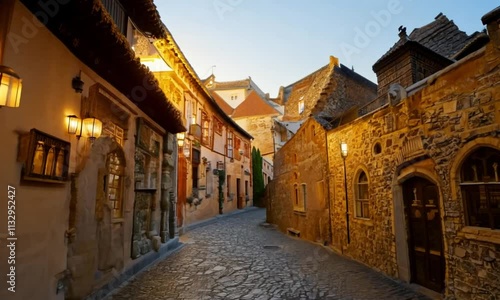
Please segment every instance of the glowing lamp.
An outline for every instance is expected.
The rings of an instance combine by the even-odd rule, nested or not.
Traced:
[[[13,69],[5,66],[0,66],[0,106],[15,107],[19,107],[22,87],[22,79],[15,73]]]

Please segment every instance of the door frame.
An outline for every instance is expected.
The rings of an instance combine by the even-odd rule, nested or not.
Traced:
[[[437,177],[435,173],[426,168],[415,166],[410,166],[401,170],[395,177],[392,184],[393,198],[393,232],[395,236],[396,254],[396,259],[398,271],[398,278],[410,284],[412,277],[409,248],[409,238],[407,227],[407,218],[404,205],[403,190],[403,186],[404,182],[413,177],[420,177],[427,180],[436,185],[438,190],[439,200],[441,226],[443,233],[443,253],[447,253],[448,249],[444,232],[444,212],[443,197],[441,187],[438,182]],[[443,254],[444,263],[444,281],[446,284],[447,274],[447,265],[446,256]]]

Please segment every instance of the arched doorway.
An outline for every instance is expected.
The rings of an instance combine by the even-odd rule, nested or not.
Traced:
[[[408,235],[408,247],[410,262],[411,281],[428,288],[441,293],[444,287],[445,265],[443,250],[443,236],[439,203],[439,194],[437,186],[427,179],[420,177],[413,177],[403,182],[403,193]]]

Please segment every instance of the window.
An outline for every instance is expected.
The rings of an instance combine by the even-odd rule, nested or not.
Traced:
[[[204,113],[202,113],[202,143],[206,145],[210,146],[210,135],[209,124],[210,124],[208,116]]]
[[[191,114],[192,112],[191,121],[191,125],[196,124],[197,124],[198,119],[197,118],[197,105],[196,101],[192,101],[191,103],[192,105]]]
[[[115,151],[108,154],[107,161],[107,171],[108,173],[105,178],[105,189],[108,201],[111,202],[112,212],[112,218],[122,218],[123,196],[123,182],[124,160],[123,155],[120,151]]]
[[[237,100],[237,94],[232,94],[231,96],[231,100]]]
[[[233,133],[232,131],[228,131],[227,136],[227,155],[229,158],[233,158]]]
[[[198,165],[193,165],[192,168],[192,185],[193,189],[198,188],[198,174],[199,168],[198,170]]]
[[[304,101],[299,101],[298,106],[298,110],[299,114],[302,114],[303,113],[305,108],[304,103]]]
[[[466,214],[467,225],[472,226],[485,227],[493,229],[500,229],[500,175],[498,169],[500,162],[500,151],[488,147],[484,147],[477,150],[468,156],[462,165],[461,172],[461,188]]]
[[[356,217],[363,218],[370,218],[369,207],[369,200],[368,183],[368,179],[365,172],[363,170],[359,176],[356,185]]]
[[[299,196],[298,185],[296,184],[294,186],[295,198],[294,198],[295,200],[294,205],[296,209],[299,205]]]

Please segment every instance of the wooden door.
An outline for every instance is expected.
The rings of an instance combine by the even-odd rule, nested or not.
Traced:
[[[421,177],[415,177],[404,182],[403,186],[407,225],[411,274],[412,281],[420,285],[441,293],[444,287],[444,281],[445,267],[443,251],[443,238],[439,204],[439,195],[437,186],[431,182]]]

